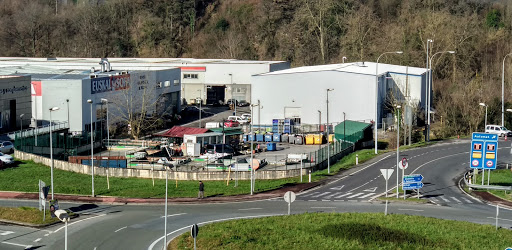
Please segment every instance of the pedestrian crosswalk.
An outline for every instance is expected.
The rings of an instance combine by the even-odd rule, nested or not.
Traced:
[[[434,197],[428,198],[431,202],[437,204],[456,203],[461,204],[465,204],[482,203],[481,201],[477,200],[471,200],[465,197],[459,196],[461,197],[443,196],[436,196],[438,197]]]
[[[317,192],[313,192],[298,196],[297,199],[302,200],[312,201],[319,200],[336,200],[349,199],[347,200],[354,199],[368,199],[372,198],[377,195],[377,194],[373,192],[367,193],[369,192],[328,192],[330,191],[324,192],[319,191]]]

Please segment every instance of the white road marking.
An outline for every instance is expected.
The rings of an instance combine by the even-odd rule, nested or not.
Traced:
[[[9,242],[3,241],[2,243],[10,245],[18,246],[26,248],[24,249],[32,247],[32,245],[25,245]]]
[[[3,231],[3,233],[0,233],[0,235],[4,236],[14,233],[13,231]]]
[[[433,197],[431,198],[429,199],[435,202],[439,201],[434,197]]]
[[[127,228],[127,226],[120,228],[114,231],[114,232],[118,232],[122,230]]]
[[[498,218],[499,220],[512,221],[511,219]],[[492,219],[496,219],[496,217],[488,217],[486,218]]]
[[[316,198],[317,198],[324,195],[331,193],[329,192],[325,192],[314,196],[311,197]]]
[[[37,238],[37,239],[33,241],[36,242],[37,242],[41,240],[41,238]]]
[[[303,195],[301,196],[304,197],[310,196],[320,193],[318,192],[315,192],[311,193]]]
[[[237,217],[229,218],[214,220],[198,223],[196,224],[198,225],[202,225],[210,223],[218,222],[222,221],[233,220],[241,219],[254,218],[267,217],[272,216],[283,215],[281,214],[271,214],[267,215],[261,215],[251,216]],[[161,236],[153,242],[152,242],[148,248],[148,250],[152,250],[158,242],[164,239],[164,236]],[[171,235],[177,232],[190,228],[190,226],[186,226],[171,232],[166,235]],[[170,238],[172,239],[167,239],[170,241],[171,241],[175,238]]]
[[[178,213],[180,214],[175,214],[167,215],[167,217],[179,216],[180,215],[184,215],[187,213]],[[162,216],[159,218],[163,218],[166,216]]]
[[[369,196],[376,194],[374,193],[370,193],[366,194],[358,198],[365,198]]]
[[[345,186],[343,185],[341,186],[339,186],[331,188],[329,189],[336,190],[340,190]]]
[[[362,191],[366,192],[375,192],[377,188],[378,187],[373,187],[375,188],[370,188]]]
[[[324,197],[322,198],[326,199],[329,199],[334,196],[337,195],[341,194],[341,192],[338,192],[331,194]]]
[[[263,208],[248,208],[244,209],[237,209],[242,211],[253,210],[259,210]]]
[[[397,209],[399,210],[406,211],[410,211],[423,212],[424,210],[410,209]]]
[[[451,201],[447,199],[442,196],[438,197],[440,198],[444,201],[446,202],[450,202]]]
[[[451,198],[457,202],[459,203],[463,203],[455,197],[449,197]]]
[[[376,199],[377,198],[383,195],[384,194],[378,194],[376,195],[371,197],[370,200]],[[384,195],[385,197],[385,194]]]
[[[329,202],[331,200],[328,200],[322,199],[323,202]]]
[[[350,195],[353,193],[347,193],[340,195],[333,198],[339,198]]]
[[[46,237],[50,235],[48,234],[43,235]]]
[[[359,193],[346,197],[349,198],[353,198],[363,194],[365,193]]]
[[[24,248],[26,249],[30,249],[34,246],[31,245],[29,245]]]
[[[96,216],[88,218],[87,218],[80,220],[70,223],[68,223],[68,226],[70,226],[74,224],[88,220],[93,219],[107,215],[105,214],[101,214]],[[54,233],[58,232],[59,231],[65,227],[66,226],[63,226],[54,231]]]
[[[317,201],[315,200],[307,200],[310,201]]]
[[[474,203],[468,199],[464,197],[461,197],[461,199],[468,203]]]
[[[310,207],[313,209],[333,209],[337,207],[335,207]]]

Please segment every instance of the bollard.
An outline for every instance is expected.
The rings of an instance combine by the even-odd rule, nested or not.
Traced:
[[[309,183],[311,183],[311,170],[309,170]]]
[[[356,154],[356,165],[358,165],[358,154]]]

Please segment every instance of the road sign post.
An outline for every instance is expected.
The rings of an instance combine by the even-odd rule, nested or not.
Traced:
[[[402,178],[404,178],[404,172],[407,167],[408,167],[408,163],[406,158],[404,157],[403,156],[402,161],[401,159],[399,166],[401,170],[402,168]],[[404,198],[405,200],[406,193],[405,189],[404,192]]]
[[[494,134],[480,133],[473,133],[472,138],[470,160],[470,167],[474,169],[482,169],[482,185],[484,185],[485,173],[486,168],[489,170],[488,177],[488,184],[489,186],[490,174],[490,169],[496,169],[496,164],[498,148],[498,135]]]
[[[194,241],[194,250],[196,250],[197,249],[196,244],[196,239],[198,234],[199,228],[197,224],[195,224],[191,226],[191,236],[193,237]]]
[[[394,171],[394,169],[380,169],[381,172],[383,177],[384,177],[386,181],[386,185],[385,196],[387,199],[388,195],[388,181],[390,177]],[[386,199],[385,211],[385,215],[387,215],[388,205],[388,200]]]
[[[417,191],[417,196],[419,199],[419,189],[423,187],[423,182],[422,184],[423,176],[420,174],[413,174],[411,175],[405,175],[403,178],[403,183],[402,187],[404,191],[404,200],[405,198],[405,194],[406,190],[412,190],[416,189]]]
[[[295,193],[291,191],[287,191],[284,196],[284,200],[288,203],[288,215],[290,215],[290,211],[291,203],[295,201],[296,197]]]

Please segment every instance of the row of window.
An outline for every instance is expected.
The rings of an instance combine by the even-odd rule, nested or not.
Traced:
[[[171,84],[170,81],[165,81],[164,83],[160,82],[157,83],[157,88],[168,87],[170,87]],[[174,80],[174,81],[173,85],[176,86],[180,85],[179,84],[179,80]]]
[[[198,79],[198,74],[184,74],[183,77],[183,79]]]

